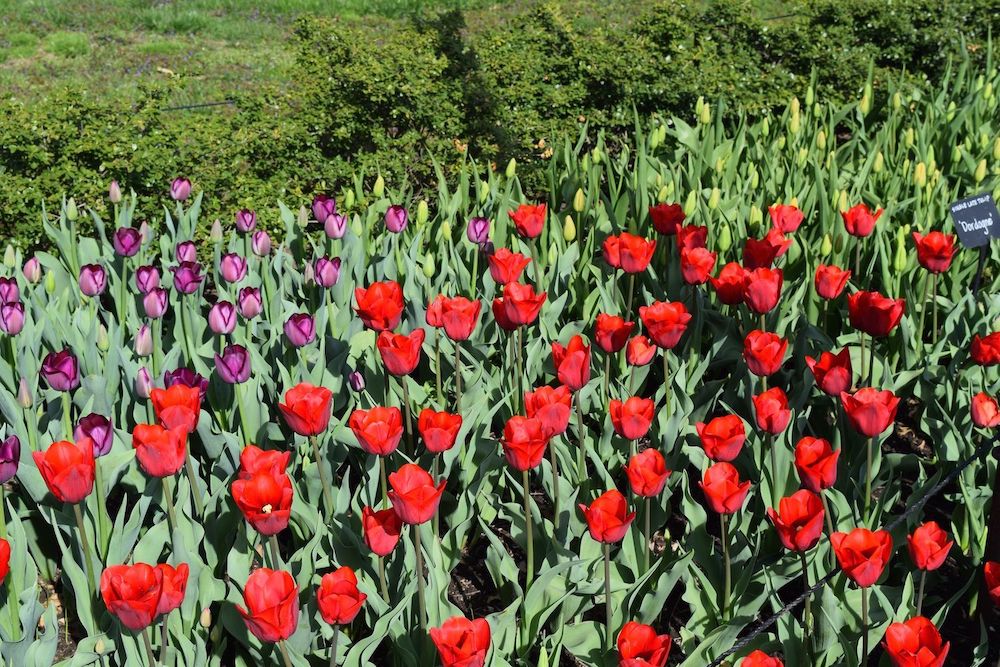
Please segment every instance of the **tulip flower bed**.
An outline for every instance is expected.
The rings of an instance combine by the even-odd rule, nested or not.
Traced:
[[[973,665],[997,660],[995,606],[1000,604],[1000,533],[987,531],[996,461],[971,456],[999,424],[1000,282],[993,250],[973,292],[980,257],[957,244],[946,208],[956,198],[997,187],[996,73],[961,70],[935,95],[894,89],[875,111],[870,90],[859,104],[833,109],[793,100],[783,115],[726,128],[701,104],[694,125],[677,118],[638,123],[633,145],[612,155],[604,145],[567,144],[552,158],[546,194],[523,193],[513,164],[503,173],[471,164],[440,182],[433,202],[359,179],[339,201],[321,194],[297,211],[281,205],[280,235],[248,209],[198,247],[194,239],[203,197],[185,177],[172,182],[162,214],[140,210],[115,182],[106,201],[43,214],[53,253],[9,252],[0,283],[0,489],[0,654],[9,665],[89,664],[152,665],[709,665],[745,637],[726,665]],[[752,628],[830,572],[832,579],[757,635]],[[971,464],[923,506],[916,505],[939,480],[971,457]],[[93,238],[75,233],[83,214],[93,221]]]

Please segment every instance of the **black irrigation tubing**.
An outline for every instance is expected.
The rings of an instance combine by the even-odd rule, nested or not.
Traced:
[[[762,622],[748,635],[740,640],[709,664],[709,667],[719,667],[726,658],[742,650],[768,629],[784,615],[798,606],[808,597],[830,582],[841,571],[835,570],[826,574],[814,584]],[[1000,432],[991,438],[981,443],[974,453],[963,461],[903,513],[884,528],[890,532],[911,515],[923,507],[929,499],[935,496],[973,462],[989,451],[1000,442]]]
[[[170,107],[166,107],[159,110],[162,112],[195,109],[231,105],[235,104],[235,100],[223,100],[223,101],[203,103]]]

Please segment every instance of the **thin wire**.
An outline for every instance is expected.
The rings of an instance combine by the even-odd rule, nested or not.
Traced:
[[[169,111],[174,111],[222,106],[235,104],[235,100],[223,100],[225,101],[212,102],[178,106],[162,108],[160,111],[164,112]]]

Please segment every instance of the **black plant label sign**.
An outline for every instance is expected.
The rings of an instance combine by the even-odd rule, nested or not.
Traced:
[[[988,192],[968,197],[953,203],[949,207],[956,231],[962,244],[968,248],[974,248],[986,245],[990,242],[991,238],[1000,236],[1000,213],[992,196]]]

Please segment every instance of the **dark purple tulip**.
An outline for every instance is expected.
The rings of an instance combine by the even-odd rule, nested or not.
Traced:
[[[0,277],[0,304],[5,303],[10,303],[19,301],[20,297],[19,287],[15,278]]]
[[[324,194],[315,195],[312,205],[312,211],[316,220],[321,223],[325,223],[328,217],[336,212],[336,203],[334,199]]]
[[[178,263],[189,262],[193,262],[197,260],[197,248],[193,241],[184,241],[177,244],[175,248],[175,258]]]
[[[198,388],[203,399],[206,395],[209,385],[209,381],[196,372],[185,367],[181,367],[173,371],[167,371],[164,375],[164,386],[167,388],[179,384],[192,388]]]
[[[232,303],[225,301],[219,301],[209,310],[208,320],[209,326],[214,333],[222,335],[230,334],[235,329],[236,319],[236,310]]]
[[[4,484],[14,477],[17,472],[19,464],[21,447],[20,442],[16,435],[11,435],[0,443],[0,484]]]
[[[95,264],[89,264],[81,267],[79,278],[79,286],[82,293],[89,297],[93,297],[102,293],[106,287],[107,281],[106,272],[102,266]]]
[[[137,268],[135,275],[136,286],[140,293],[147,294],[152,290],[160,286],[160,273],[157,267],[149,265]]]
[[[61,351],[49,353],[44,359],[40,371],[48,386],[57,391],[70,391],[80,385],[78,362],[77,359],[70,350],[65,349]]]
[[[474,217],[469,220],[467,227],[467,237],[470,242],[481,245],[489,240],[490,222],[487,218],[481,217]]]
[[[25,262],[22,271],[27,281],[32,284],[36,284],[40,281],[42,276],[40,263],[37,257],[32,257]]]
[[[244,278],[247,274],[247,263],[246,259],[235,253],[227,253],[221,256],[220,265],[220,273],[227,282],[234,283],[238,282]]]
[[[129,227],[117,228],[113,236],[113,244],[115,252],[120,256],[127,257],[131,257],[137,254],[141,248],[142,242],[142,236],[139,230]]]
[[[177,290],[184,294],[191,294],[196,292],[204,278],[201,274],[201,265],[195,262],[182,262],[179,266],[173,267],[174,277],[174,285]]]
[[[355,370],[350,373],[348,377],[348,382],[352,390],[356,392],[363,392],[366,386],[364,376],[359,371]]]
[[[333,213],[327,217],[324,226],[325,234],[331,239],[340,239],[345,235],[347,227],[347,217],[338,213]]]
[[[269,255],[271,251],[271,241],[269,236],[266,231],[260,230],[253,233],[251,240],[251,248],[254,254],[259,257],[263,257]]]
[[[495,247],[492,241],[488,240],[480,245],[480,249],[481,253],[487,256],[494,254],[495,250]]]
[[[262,310],[262,302],[261,293],[260,288],[246,287],[241,289],[238,295],[238,307],[240,315],[245,319],[250,320],[259,315]]]
[[[341,261],[339,257],[332,258],[322,257],[316,260],[314,274],[316,283],[322,287],[329,288],[337,284],[339,280],[341,265]]]
[[[215,354],[215,364],[216,370],[221,379],[228,384],[240,384],[246,382],[249,378],[251,373],[250,356],[246,348],[237,344],[231,344],[224,349],[222,355]]]
[[[257,223],[257,217],[256,212],[248,209],[242,209],[236,213],[235,220],[236,229],[241,233],[245,234],[253,231]]]
[[[80,419],[74,431],[74,439],[78,441],[86,437],[93,441],[93,449],[95,457],[105,456],[110,450],[113,442],[114,431],[112,421],[100,414],[92,413]]]
[[[191,184],[188,179],[179,177],[174,179],[171,185],[170,192],[172,198],[176,201],[184,201],[190,196],[191,190]]]
[[[19,334],[23,328],[25,318],[24,315],[24,306],[20,301],[0,304],[0,331],[11,336],[15,336]]]
[[[393,205],[386,211],[384,219],[387,229],[393,233],[400,233],[405,229],[408,223],[408,214],[405,208],[399,205]]]
[[[168,306],[168,293],[165,289],[158,287],[154,287],[143,297],[143,304],[147,317],[154,319],[159,319],[166,313]]]
[[[291,316],[286,322],[284,326],[284,331],[290,343],[295,347],[302,347],[314,341],[316,337],[315,327],[315,323],[311,315],[300,313]]]
[[[153,386],[149,371],[145,367],[141,367],[138,371],[134,383],[134,388],[136,396],[142,399],[147,399],[150,397]]]

